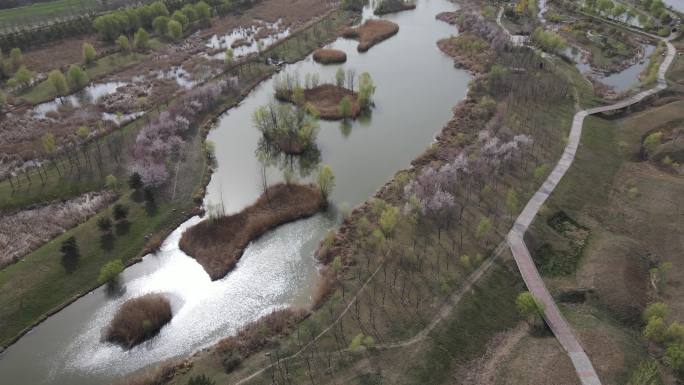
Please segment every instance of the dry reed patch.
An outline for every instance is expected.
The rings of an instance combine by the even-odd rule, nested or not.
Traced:
[[[398,33],[399,29],[398,24],[385,20],[367,20],[363,25],[354,28],[350,27],[343,30],[342,35],[343,37],[360,41],[356,49],[360,52],[366,52],[373,46],[381,42]]]
[[[313,88],[304,90],[304,95],[305,103],[308,103],[315,107],[321,119],[328,120],[339,120],[345,118],[340,109],[340,103],[344,97],[348,97],[351,102],[351,107],[348,118],[355,118],[361,113],[361,107],[357,99],[357,94],[349,89],[331,84],[324,84]],[[284,101],[293,102],[292,96],[292,92],[281,91],[276,93],[276,97],[280,100]]]
[[[346,62],[347,58],[346,53],[343,51],[335,49],[328,49],[322,48],[314,51],[313,55],[313,59],[317,62],[323,64],[333,64],[342,63]]]
[[[217,218],[204,220],[184,232],[179,243],[181,250],[196,259],[213,280],[222,278],[233,268],[250,242],[272,229],[282,224],[313,215],[326,206],[326,201],[314,185],[277,184],[270,187],[250,206],[238,213]]]
[[[470,71],[477,73],[482,73],[487,72],[489,67],[493,61],[495,55],[486,41],[474,35],[468,33],[464,33],[458,36],[439,40],[437,44],[441,51],[455,59],[456,63],[460,66]]]
[[[220,354],[231,353],[237,353],[243,358],[247,357],[267,344],[270,340],[275,339],[280,335],[284,334],[295,327],[301,321],[310,315],[308,311],[298,308],[283,308],[285,309],[276,310],[244,326],[233,336],[228,337],[221,340],[215,345],[215,352]]]
[[[125,302],[117,312],[114,317],[105,333],[105,340],[118,344],[128,349],[156,335],[163,326],[171,320],[172,316],[171,307],[169,302],[164,296],[157,294],[149,294],[144,296],[132,299]]]

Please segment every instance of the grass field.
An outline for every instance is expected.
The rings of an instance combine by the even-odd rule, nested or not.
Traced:
[[[52,0],[54,1],[43,2],[27,6],[6,9],[0,10],[0,27],[19,26],[53,19],[59,17],[80,16],[87,12],[97,11],[100,7],[99,1],[95,0]]]

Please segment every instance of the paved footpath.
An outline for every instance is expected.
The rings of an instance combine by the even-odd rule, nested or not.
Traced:
[[[676,50],[668,39],[658,38],[667,44],[667,55],[659,67],[658,82],[654,88],[642,92],[615,104],[590,109],[577,112],[574,117],[568,143],[559,161],[552,172],[530,200],[517,218],[507,237],[507,241],[517,264],[523,279],[530,292],[545,305],[544,319],[571,359],[578,375],[583,385],[600,385],[601,383],[591,362],[577,338],[573,330],[561,313],[555,303],[538,271],[524,242],[524,234],[544,203],[557,186],[573,162],[581,137],[583,122],[586,116],[602,112],[621,109],[636,103],[647,97],[667,88],[665,75],[676,54]]]

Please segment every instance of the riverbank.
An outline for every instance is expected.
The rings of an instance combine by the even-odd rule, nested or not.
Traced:
[[[359,43],[356,49],[360,52],[365,52],[375,45],[397,34],[399,30],[399,26],[395,23],[385,20],[367,20],[364,24],[358,27],[349,27],[342,32],[342,36],[346,38],[358,40]]]
[[[197,260],[213,280],[221,279],[235,266],[248,244],[268,231],[282,224],[313,215],[326,207],[326,202],[318,189],[311,185],[277,184],[267,188],[255,203],[236,214],[207,219],[188,229],[183,233],[179,245],[184,252]]]

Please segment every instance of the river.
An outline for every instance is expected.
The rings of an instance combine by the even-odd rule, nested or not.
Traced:
[[[5,351],[0,358],[0,384],[96,385],[109,383],[137,370],[148,368],[162,360],[188,354],[235,332],[237,328],[276,308],[291,305],[308,305],[316,283],[318,266],[313,256],[314,249],[327,232],[339,223],[339,213],[364,201],[399,169],[404,168],[433,141],[435,135],[451,116],[451,108],[464,97],[470,77],[465,71],[454,68],[452,60],[439,52],[435,41],[456,33],[455,28],[434,19],[439,12],[455,9],[447,0],[419,0],[416,10],[382,17],[399,23],[400,33],[363,54],[356,52],[356,41],[339,39],[329,46],[347,52],[348,60],[342,67],[370,73],[377,87],[374,99],[376,104],[371,116],[344,126],[339,122],[322,122],[317,140],[322,163],[331,165],[336,177],[336,186],[332,196],[333,208],[328,212],[279,227],[251,244],[234,270],[221,280],[212,281],[197,263],[178,249],[178,240],[184,229],[201,220],[193,217],[175,230],[165,241],[160,251],[146,256],[142,262],[128,268],[122,275],[122,292],[111,293],[104,288],[97,289],[48,319]],[[251,123],[251,114],[258,106],[268,103],[273,94],[273,78],[259,85],[241,104],[223,114],[209,137],[216,145],[217,168],[208,187],[205,204],[224,203],[227,212],[235,212],[256,199],[260,193],[261,167],[257,150],[260,136]],[[155,338],[128,351],[100,341],[101,332],[123,301],[152,292],[165,293],[172,302],[174,318]],[[331,81],[338,66],[320,66],[309,58],[287,67],[283,71],[298,72],[303,79],[306,73],[319,73],[321,81]],[[279,180],[282,173],[277,159],[264,170],[270,184]]]

